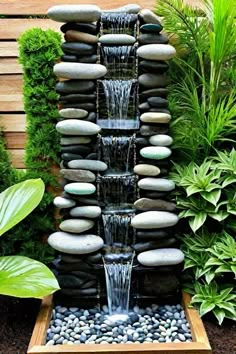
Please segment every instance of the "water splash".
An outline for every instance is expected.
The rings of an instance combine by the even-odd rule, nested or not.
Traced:
[[[101,27],[100,31],[101,35],[109,33],[116,34],[130,34],[134,36],[136,35],[137,25],[136,26],[138,16],[134,14],[109,12],[103,12],[101,16]]]

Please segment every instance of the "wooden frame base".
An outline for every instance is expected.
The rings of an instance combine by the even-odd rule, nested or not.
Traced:
[[[147,344],[143,343],[137,344],[92,344],[70,345],[65,345],[45,346],[46,333],[48,328],[51,317],[51,313],[53,308],[53,300],[51,295],[43,299],[39,314],[37,318],[27,353],[30,354],[61,354],[59,353],[68,354],[76,353],[83,354],[93,353],[106,354],[110,353],[121,354],[127,353],[130,354],[174,354],[213,354],[203,325],[203,324],[197,311],[193,308],[189,308],[190,298],[189,294],[183,293],[183,299],[182,303],[185,311],[186,316],[190,324],[193,342],[173,343],[153,343]]]

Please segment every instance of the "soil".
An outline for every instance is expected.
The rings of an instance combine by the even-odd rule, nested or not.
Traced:
[[[40,300],[30,299],[20,299],[4,296],[0,296],[0,354],[26,354],[28,345],[40,304]],[[222,327],[216,325],[213,319],[208,319],[203,321],[213,350],[213,354],[236,354],[236,322],[226,321]]]

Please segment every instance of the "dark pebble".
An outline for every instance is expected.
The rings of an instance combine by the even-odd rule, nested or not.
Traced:
[[[65,54],[75,54],[85,56],[89,55],[97,53],[96,52],[96,46],[91,45],[86,43],[72,42],[64,42],[61,46],[62,49]]]
[[[140,29],[141,33],[160,33],[162,31],[163,27],[160,23],[158,24],[153,24],[149,23],[151,24],[145,24],[141,26],[140,25]]]
[[[167,134],[169,129],[162,126],[156,126],[146,125],[142,125],[140,129],[140,134],[143,136],[149,136],[157,134]]]
[[[73,93],[75,94],[71,94],[60,96],[60,101],[62,102],[66,101],[67,102],[87,102],[85,103],[95,102],[96,100],[96,95],[94,94],[81,94]]]
[[[144,33],[146,34],[140,34],[142,35],[138,36],[138,41],[141,45],[152,44],[167,44],[169,41],[167,36],[160,34]]]
[[[61,153],[65,153],[78,154],[82,155],[85,154],[87,155],[88,154],[91,152],[91,148],[89,146],[79,145],[68,145],[70,146],[65,146],[61,148]]]
[[[92,103],[76,103],[73,102],[69,103],[63,103],[63,108],[76,108],[83,109],[89,112],[92,111],[94,111],[96,109],[96,105]]]
[[[64,33],[65,33],[69,30],[74,30],[83,32],[91,34],[95,34],[94,35],[98,33],[98,30],[97,25],[92,24],[88,23],[80,23],[68,22],[61,26],[60,30]]]
[[[166,72],[169,68],[169,66],[166,62],[162,61],[145,60],[141,60],[139,64],[139,69],[145,70],[145,72],[158,73],[162,73]]]
[[[90,80],[65,80],[67,81],[58,82],[56,85],[56,91],[61,94],[84,93],[89,93],[94,92],[94,91],[96,87],[95,82]]]
[[[154,107],[168,107],[168,100],[165,99],[161,97],[149,97],[147,100],[149,104],[150,105]]]

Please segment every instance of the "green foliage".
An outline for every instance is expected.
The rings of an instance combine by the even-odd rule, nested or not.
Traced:
[[[16,178],[16,176],[14,168],[12,167],[10,159],[6,149],[4,138],[3,139],[1,128],[0,129],[0,192],[4,190],[10,186],[15,182]]]
[[[19,60],[23,67],[23,73],[24,85],[23,89],[24,95],[24,105],[27,121],[27,132],[26,155],[25,165],[27,169],[25,173],[17,173],[17,180],[19,182],[28,179],[41,178],[44,182],[46,187],[46,191],[40,204],[34,212],[10,232],[11,236],[7,241],[3,241],[0,246],[0,253],[3,255],[14,254],[29,255],[33,258],[46,262],[53,260],[53,251],[46,245],[40,245],[43,238],[54,230],[54,212],[51,206],[53,198],[52,190],[58,187],[57,176],[52,174],[52,166],[58,163],[58,153],[60,148],[59,137],[55,129],[55,124],[58,118],[57,102],[58,96],[55,91],[56,79],[53,73],[53,67],[55,63],[61,55],[61,38],[59,34],[51,30],[44,31],[38,28],[34,28],[23,33],[19,40],[19,49],[20,53]]]
[[[5,257],[0,257],[0,294],[19,297],[42,297],[58,290],[59,286],[52,272],[44,265],[39,262],[26,257],[18,256],[9,256]],[[35,180],[28,180],[10,187],[0,194],[0,236],[22,220],[34,210],[40,202],[44,193],[44,184],[40,178]]]

